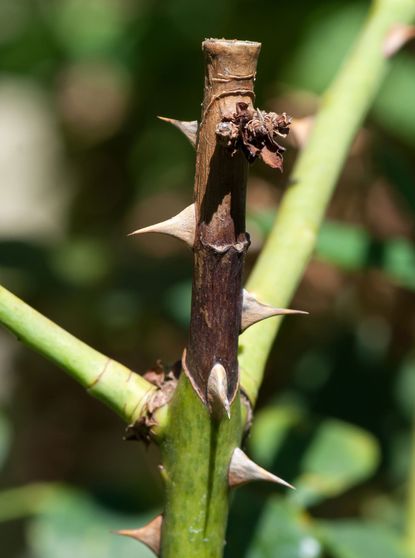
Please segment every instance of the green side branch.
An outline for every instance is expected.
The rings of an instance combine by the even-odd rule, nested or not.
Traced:
[[[247,289],[256,295],[259,300],[278,307],[284,307],[288,305],[296,289],[314,249],[319,228],[352,142],[369,108],[390,65],[390,61],[382,55],[383,45],[388,32],[396,23],[410,23],[415,17],[415,0],[378,0],[373,3],[371,11],[354,48],[336,78],[323,97],[308,143],[300,155],[293,170],[291,184],[281,203],[275,223],[247,284]],[[254,405],[262,380],[266,361],[281,322],[281,318],[266,320],[251,327],[240,338],[240,361],[241,385]]]
[[[90,347],[42,315],[0,285],[0,323],[17,336],[22,342],[58,365],[83,386],[87,389],[88,393],[102,401],[129,423],[133,422],[142,415],[147,400],[156,388],[140,376],[119,363],[113,360]]]

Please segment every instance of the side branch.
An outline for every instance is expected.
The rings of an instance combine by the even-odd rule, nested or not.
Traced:
[[[58,365],[87,389],[88,393],[102,401],[129,423],[135,422],[142,415],[148,398],[156,388],[140,376],[119,363],[93,349],[42,315],[0,285],[0,323],[17,336],[23,343],[32,348]]]
[[[323,97],[321,108],[316,118],[312,133],[294,168],[290,187],[283,199],[276,222],[247,284],[247,289],[260,299],[274,306],[283,307],[288,304],[302,276],[314,248],[318,231],[352,141],[371,104],[390,63],[383,53],[385,40],[393,24],[411,22],[415,16],[415,2],[411,0],[378,0],[373,3],[372,10],[355,47],[335,80]],[[258,323],[240,337],[240,363],[241,385],[254,405],[261,384],[266,361],[281,322],[281,318]]]

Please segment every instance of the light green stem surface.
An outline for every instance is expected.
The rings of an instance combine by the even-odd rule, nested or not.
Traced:
[[[54,362],[85,387],[90,394],[102,401],[122,417],[128,423],[133,422],[141,415],[148,396],[156,389],[143,378],[119,363],[91,348],[39,313],[4,288],[0,286],[0,322],[12,332],[24,343]]]
[[[192,558],[220,558],[223,553],[229,502],[228,469],[231,456],[234,449],[239,446],[242,433],[242,427],[239,394],[235,399],[231,409],[231,420],[225,417],[219,422],[213,420],[191,386],[185,374],[182,374],[169,411],[168,427],[162,449],[166,494],[162,539],[162,558],[176,558],[180,556]]]
[[[378,0],[373,3],[368,19],[354,48],[336,78],[323,97],[320,108],[307,144],[300,155],[293,171],[291,184],[281,203],[276,221],[247,284],[247,289],[263,302],[280,307],[288,305],[296,289],[311,256],[322,219],[353,140],[371,104],[390,63],[382,54],[384,40],[391,27],[398,23],[410,23],[415,16],[415,0]],[[240,337],[240,358],[241,385],[254,405],[262,380],[266,361],[281,322],[281,318],[273,318],[252,326]]]

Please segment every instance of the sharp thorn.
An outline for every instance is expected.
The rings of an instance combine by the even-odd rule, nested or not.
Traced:
[[[262,468],[247,457],[247,456],[240,448],[236,448],[233,453],[229,467],[228,478],[229,486],[232,487],[240,486],[249,482],[259,480],[271,482],[295,489],[292,485]]]
[[[166,117],[158,116],[160,120],[170,123],[179,129],[187,137],[191,144],[195,147],[197,138],[198,126],[198,121],[182,121]]]
[[[163,516],[160,514],[153,519],[142,528],[129,530],[121,530],[115,531],[116,534],[133,538],[144,544],[154,552],[158,557],[160,553],[161,529]]]
[[[163,222],[139,229],[129,234],[129,236],[147,233],[157,233],[166,234],[178,238],[182,240],[191,247],[193,246],[194,242],[196,224],[195,223],[195,208],[193,203],[175,216]]]
[[[264,319],[275,316],[301,314],[308,314],[308,312],[297,310],[277,308],[261,303],[250,293],[244,289],[243,292],[242,315],[241,320],[241,333],[250,326]]]
[[[219,420],[222,418],[224,413],[230,420],[230,405],[227,394],[228,390],[227,376],[225,368],[220,363],[216,363],[211,370],[208,380],[207,389],[207,398],[212,415]]]

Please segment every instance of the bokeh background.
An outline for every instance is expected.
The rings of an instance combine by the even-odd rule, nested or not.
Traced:
[[[199,116],[203,82],[201,42],[206,36],[256,40],[263,43],[256,86],[258,107],[294,115],[298,133],[289,140],[283,175],[256,163],[251,169],[248,198],[248,224],[252,239],[246,271],[252,266],[274,218],[320,95],[334,76],[363,23],[370,3],[361,0],[335,1],[209,0],[0,0],[0,282],[79,338],[137,371],[144,372],[159,359],[169,364],[178,359],[186,342],[191,286],[191,256],[187,249],[167,237],[127,238],[127,232],[173,215],[191,202],[194,160],[192,147],[176,130],[156,119],[157,114],[191,121]],[[316,251],[291,306],[310,311],[310,317],[286,319],[271,355],[249,450],[260,462],[299,486],[294,496],[261,485],[241,489],[234,500],[226,552],[228,557],[329,558],[391,558],[402,556],[401,543],[409,535],[408,506],[412,419],[415,396],[415,253],[414,244],[415,50],[410,45],[395,57],[393,67],[351,151],[319,237]],[[124,424],[56,367],[22,346],[5,330],[0,330],[0,555],[8,558],[143,557],[152,555],[134,541],[117,538],[109,530],[138,525],[162,508],[162,491],[156,450],[123,440]]]

